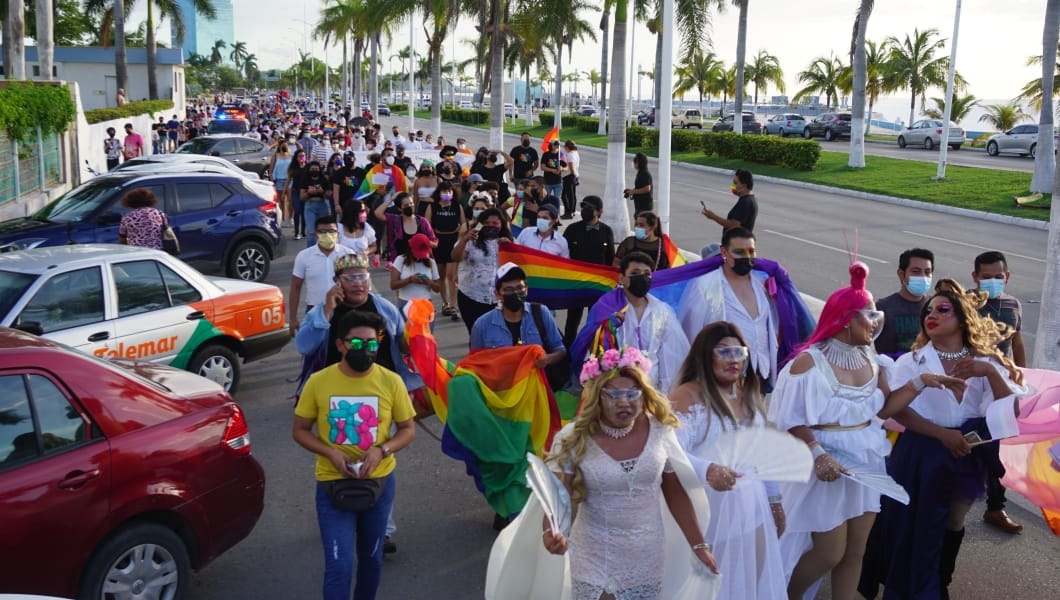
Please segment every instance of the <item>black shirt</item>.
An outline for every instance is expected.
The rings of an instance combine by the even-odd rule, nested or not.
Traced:
[[[329,366],[337,363],[343,358],[336,347],[335,340],[339,339],[339,333],[335,331],[336,326],[347,313],[354,310],[377,313],[373,297],[369,295],[366,302],[360,306],[355,308],[342,304],[337,306],[330,321],[331,327],[329,328],[327,353],[325,366]],[[391,345],[392,341],[389,332],[384,327],[375,363],[392,371],[396,370],[392,358]]]
[[[634,189],[639,189],[653,185],[653,181],[651,173],[646,169],[642,169],[637,171],[634,183]],[[645,194],[634,194],[632,198],[636,206],[640,206],[653,207],[653,199],[652,190]],[[645,208],[642,210],[652,210],[652,208]]]
[[[727,220],[736,220],[740,222],[740,226],[749,231],[753,232],[758,210],[757,202],[753,193],[739,198],[736,204],[732,207],[727,216]]]
[[[599,221],[593,225],[589,225],[584,221],[578,221],[570,224],[564,231],[564,236],[567,240],[571,259],[597,264],[611,265],[613,261],[615,252],[613,233],[609,226]]]
[[[472,172],[479,173],[486,181],[498,183],[499,188],[498,193],[498,200],[501,204],[510,197],[510,192],[508,186],[504,181],[504,177],[507,172],[507,168],[502,164],[497,164],[491,167],[488,162],[475,169],[473,167]]]
[[[541,156],[541,166],[546,166],[552,169],[559,169],[565,162],[561,163],[559,154],[552,152],[544,152]],[[543,175],[546,184],[551,185],[556,185],[562,183],[562,177],[561,173],[555,173],[544,170]]]
[[[514,161],[513,170],[513,174],[516,180],[521,179],[529,178],[533,176],[535,169],[535,165],[539,159],[537,151],[532,146],[524,148],[522,145],[514,147],[509,154]]]
[[[344,166],[333,173],[331,179],[331,183],[339,186],[339,207],[343,206],[347,201],[353,199],[358,191],[365,174],[365,172],[362,168],[353,166]]]
[[[621,242],[616,250],[615,257],[620,259],[630,252],[636,250],[644,253],[657,262],[653,271],[661,269],[665,269],[670,267],[669,260],[664,250],[661,238],[654,241],[637,240],[634,236],[629,236]]]

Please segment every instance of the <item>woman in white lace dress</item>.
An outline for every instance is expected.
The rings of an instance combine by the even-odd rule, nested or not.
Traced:
[[[716,573],[717,565],[709,545],[704,542],[694,503],[671,467],[671,460],[684,460],[673,431],[678,424],[665,399],[647,383],[646,374],[651,364],[633,347],[621,353],[610,349],[600,359],[590,358],[583,369],[583,405],[577,419],[559,437],[548,460],[561,473],[576,512],[569,540],[544,524],[543,542],[546,549],[554,554],[569,553],[573,600],[652,600],[675,597],[668,587],[674,583],[664,576],[667,561],[693,560]],[[683,535],[683,556],[676,556],[666,548],[663,501]],[[698,502],[706,503],[704,496],[697,495]]]
[[[747,346],[737,325],[721,321],[705,327],[696,337],[678,375],[677,386],[670,394],[671,405],[681,424],[676,436],[701,480],[707,484],[706,490],[715,518],[711,520],[704,536],[717,553],[720,570],[725,574],[718,597],[727,600],[770,600],[784,598],[786,584],[778,537],[785,528],[785,517],[777,485],[753,480],[738,481],[739,474],[716,460],[724,449],[718,446],[720,436],[725,432],[752,427],[766,427],[757,376],[749,375]]]

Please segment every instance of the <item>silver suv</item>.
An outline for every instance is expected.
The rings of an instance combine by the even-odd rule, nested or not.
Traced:
[[[1036,153],[1039,129],[1038,124],[1023,124],[1015,127],[1006,132],[993,135],[988,139],[986,149],[989,156],[996,156],[1001,153],[1014,153],[1026,156],[1036,157]],[[1054,129],[1054,153],[1057,145],[1058,134]]]

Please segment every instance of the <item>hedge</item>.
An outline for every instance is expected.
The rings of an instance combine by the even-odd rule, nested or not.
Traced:
[[[698,131],[694,131],[678,129],[676,130],[671,130],[671,149],[675,152],[695,152],[703,149],[703,134]],[[659,148],[659,130],[655,128],[643,128],[642,138],[643,142],[641,146],[647,148]]]
[[[772,164],[785,166],[799,170],[812,170],[820,157],[820,145],[810,140],[790,140],[778,137],[751,134],[743,135],[732,132],[707,132],[702,134],[702,148],[707,155],[716,155],[722,158],[736,158],[764,164]]]
[[[482,110],[450,109],[443,109],[441,112],[441,118],[445,120],[453,121],[472,124],[477,124],[488,123],[490,119],[490,112]]]
[[[394,104],[389,104],[388,106],[392,113],[407,112],[408,108],[408,103],[396,103]]]
[[[43,134],[63,133],[76,117],[76,105],[66,85],[36,85],[32,83],[10,82],[0,89],[0,127],[11,140],[28,141],[39,127]]]
[[[153,117],[155,112],[167,112],[174,108],[173,100],[146,100],[142,101],[130,102],[120,107],[95,109],[84,112],[88,123],[93,124],[111,120],[126,118],[149,113]]]

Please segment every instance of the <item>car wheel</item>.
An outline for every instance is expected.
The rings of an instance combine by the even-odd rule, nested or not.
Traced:
[[[924,148],[929,151],[934,150],[935,145],[932,139],[933,138],[927,137],[924,141]]]
[[[1036,156],[1036,144],[1032,144],[1029,149],[1029,154],[1031,158],[1035,158]]]
[[[899,136],[897,140],[897,143],[898,147],[903,149],[906,148],[907,144],[906,140],[905,140],[904,136]]]
[[[986,150],[988,155],[992,156],[996,156],[999,154],[998,143],[992,141],[987,144]]]
[[[950,148],[955,151],[959,151],[961,148],[961,144],[952,144],[951,143]]]
[[[82,586],[78,596],[82,598],[99,598],[122,597],[135,598],[146,597],[179,600],[187,596],[187,589],[190,584],[191,564],[185,544],[179,536],[168,528],[153,523],[142,523],[121,531],[110,537],[96,550],[86,568]]]
[[[812,138],[812,134],[809,128],[808,127],[803,130],[803,137],[806,139],[810,139]]]
[[[824,135],[825,142],[826,141],[832,142],[835,138],[833,131],[830,129],[826,129]]]
[[[239,359],[235,352],[224,346],[217,344],[211,344],[197,350],[188,366],[187,370],[219,384],[229,393],[235,393],[238,384],[240,369]]]
[[[270,257],[264,246],[255,241],[243,241],[231,253],[228,261],[227,272],[229,277],[257,282],[263,282],[268,274],[270,266]]]

